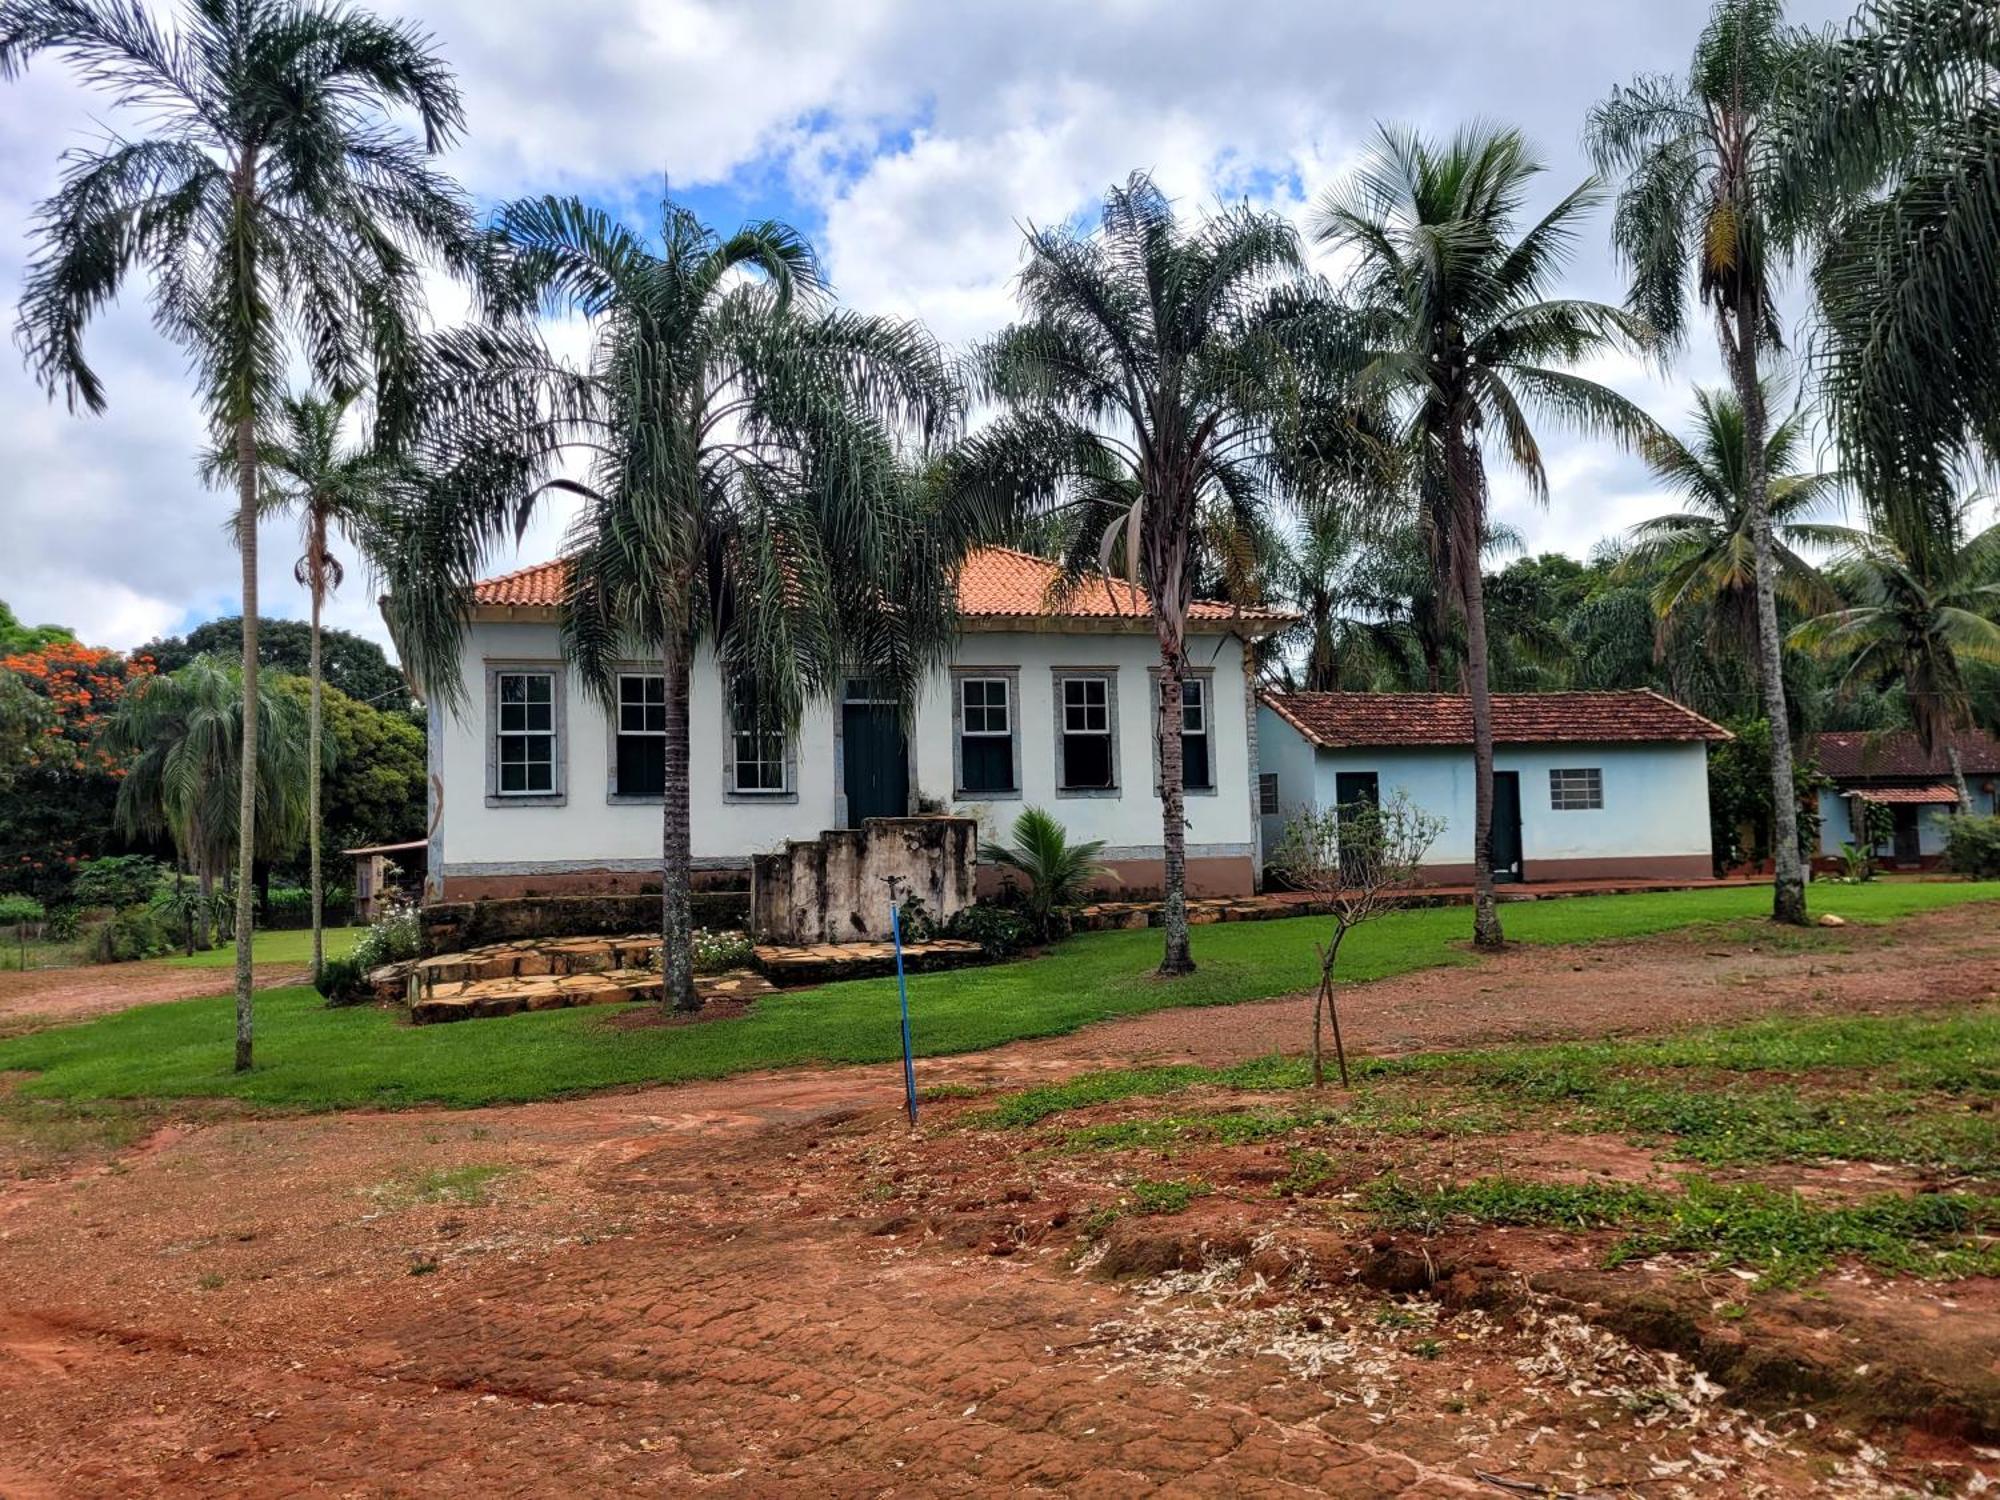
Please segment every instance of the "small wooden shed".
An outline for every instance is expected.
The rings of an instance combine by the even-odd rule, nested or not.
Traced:
[[[421,890],[427,861],[428,843],[421,839],[399,843],[353,848],[342,851],[354,862],[354,919],[361,924],[371,923],[379,914],[386,899],[404,889]],[[393,880],[388,877],[388,868],[393,861],[399,876]]]

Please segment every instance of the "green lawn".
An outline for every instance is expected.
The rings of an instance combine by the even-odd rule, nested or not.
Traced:
[[[256,1070],[241,1076],[230,1072],[230,1005],[223,997],[146,1006],[82,1025],[0,1041],[0,1069],[37,1072],[19,1090],[26,1096],[65,1099],[231,1096],[262,1105],[303,1109],[435,1103],[464,1106],[533,1099],[618,1085],[711,1078],[755,1068],[818,1062],[886,1062],[899,1054],[894,981],[869,980],[767,997],[742,1018],[693,1026],[636,1030],[612,1028],[603,1009],[556,1011],[425,1028],[403,1026],[393,1013],[372,1008],[327,1010],[308,988],[269,991],[260,999]],[[1152,930],[1080,936],[1038,960],[914,978],[910,986],[916,1045],[926,1055],[973,1051],[1020,1038],[1063,1033],[1095,1021],[1173,1006],[1223,1004],[1293,993],[1311,983],[1317,919],[1206,926],[1196,931],[1197,974],[1171,983],[1151,977],[1161,939]],[[1522,942],[1559,943],[1642,935],[1699,923],[1750,919],[1768,910],[1769,890],[1751,887],[1512,904],[1503,913],[1509,936]],[[1463,948],[1471,913],[1458,907],[1403,912],[1358,931],[1342,953],[1343,977],[1362,980],[1473,960]],[[1878,884],[1814,890],[1815,907],[1860,922],[1880,922],[1965,901],[2000,899],[1998,883]],[[1826,941],[1815,932],[1787,941]]]
[[[253,937],[253,960],[257,963],[290,963],[305,965],[311,961],[311,933],[309,929],[259,931]],[[192,956],[176,955],[168,962],[185,967],[233,967],[236,951],[232,942]],[[324,933],[325,954],[330,958],[346,954],[366,929],[355,927],[327,928]]]

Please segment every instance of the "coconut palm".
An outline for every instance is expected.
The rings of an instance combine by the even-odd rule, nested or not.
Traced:
[[[1609,348],[1642,344],[1648,335],[1643,319],[1615,308],[1551,295],[1582,218],[1600,198],[1594,181],[1573,189],[1526,232],[1515,232],[1527,189],[1543,167],[1513,130],[1477,127],[1436,146],[1411,133],[1384,129],[1351,177],[1325,194],[1313,219],[1318,241],[1355,259],[1346,292],[1370,346],[1360,381],[1392,394],[1416,477],[1420,518],[1439,595],[1462,613],[1475,757],[1475,942],[1490,947],[1503,941],[1492,880],[1493,730],[1481,554],[1490,530],[1484,444],[1489,430],[1499,438],[1500,450],[1538,497],[1546,497],[1547,476],[1530,412],[1634,442],[1651,429],[1645,416],[1618,394],[1561,367]]]
[[[847,673],[869,673],[910,705],[922,674],[949,649],[963,536],[952,533],[924,475],[898,459],[897,435],[928,443],[951,433],[958,391],[934,342],[916,325],[832,309],[811,247],[786,225],[761,221],[722,238],[683,207],[665,204],[657,242],[574,199],[540,198],[506,206],[496,222],[522,284],[541,288],[546,306],[588,319],[593,337],[587,367],[570,369],[524,324],[461,330],[436,339],[427,398],[439,481],[389,527],[390,612],[403,654],[428,692],[454,698],[465,613],[488,546],[525,519],[542,496],[560,491],[582,502],[562,550],[568,576],[560,615],[565,652],[593,696],[614,705],[619,664],[634,654],[659,662],[664,679],[663,1000],[694,1009],[691,957],[688,700],[695,651],[708,645],[761,733],[789,732],[809,698],[831,693]]]
[[[256,458],[261,471],[259,517],[294,515],[299,519],[303,551],[294,566],[294,578],[309,594],[309,679],[308,820],[312,941],[311,973],[317,981],[323,962],[322,783],[323,726],[322,616],[326,599],[344,582],[345,566],[329,545],[336,532],[364,554],[374,547],[394,496],[413,482],[409,460],[372,446],[343,446],[340,429],[353,403],[353,397],[309,395],[283,398],[275,431],[259,439]],[[236,454],[231,446],[213,456],[208,468],[215,479],[234,480]]]
[[[1847,604],[1807,621],[1793,632],[1792,641],[1821,655],[1848,662],[1841,684],[1901,685],[1918,741],[1928,756],[1945,749],[1962,812],[1971,812],[1971,799],[1954,735],[1973,726],[1972,699],[1965,676],[1968,665],[2000,666],[2000,524],[1966,537],[1969,503],[1952,510],[1953,533],[1943,543],[1922,526],[1914,543],[1888,532],[1848,532],[1848,551],[1833,565],[1832,578]]]
[[[117,828],[128,837],[168,837],[199,882],[202,900],[198,907],[204,944],[216,879],[228,870],[242,824],[237,793],[238,767],[249,739],[245,724],[243,675],[236,665],[216,656],[201,656],[176,672],[151,678],[121,702],[106,731],[111,748],[130,755],[129,770],[120,783],[114,813]],[[251,849],[252,858],[279,858],[294,850],[307,824],[307,805],[299,794],[308,772],[308,732],[295,698],[268,685],[258,691],[254,780],[257,802]]]
[[[1821,227],[1812,274],[1824,331],[1817,348],[1824,396],[1845,461],[1873,506],[1901,512],[1941,536],[1950,533],[1959,474],[2000,452],[2000,193],[2000,94],[2000,14],[1988,0],[1865,0],[1838,42],[1815,49],[1797,90],[1802,105],[1788,115],[1779,185],[1787,213]]]
[[[1777,608],[1778,589],[1766,458],[1769,426],[1762,369],[1764,353],[1783,347],[1773,283],[1787,224],[1773,219],[1785,197],[1782,129],[1794,99],[1793,82],[1809,63],[1811,43],[1804,33],[1785,24],[1782,0],[1719,0],[1699,37],[1686,78],[1645,74],[1613,92],[1592,109],[1585,134],[1600,171],[1623,177],[1613,228],[1613,246],[1632,274],[1627,306],[1647,319],[1670,348],[1686,335],[1691,290],[1714,316],[1720,349],[1743,420],[1744,492],[1754,575],[1760,688],[1772,733],[1773,802],[1776,809],[1774,919],[1798,924],[1806,920],[1804,872],[1796,835],[1797,810]]]
[[[1172,976],[1192,971],[1186,903],[1186,825],[1181,727],[1187,624],[1206,537],[1256,531],[1285,436],[1302,422],[1295,343],[1319,319],[1320,307],[1307,284],[1297,234],[1283,218],[1242,209],[1222,211],[1191,227],[1178,222],[1170,202],[1143,173],[1106,193],[1095,229],[1083,234],[1066,227],[1030,230],[1017,290],[1024,318],[976,348],[970,362],[976,391],[999,405],[1000,415],[965,444],[952,465],[954,490],[1002,511],[1035,513],[1074,507],[1082,519],[1067,528],[1066,581],[1073,586],[1091,568],[1124,571],[1149,597],[1161,664],[1155,728],[1162,802],[1165,948],[1159,973]],[[1234,521],[1219,531],[1203,522],[1204,510],[1232,512]]]
[[[1369,536],[1341,507],[1315,506],[1306,515],[1295,533],[1277,535],[1267,566],[1272,592],[1299,616],[1296,624],[1269,642],[1288,687],[1315,692],[1368,689],[1383,679],[1405,677],[1416,671],[1423,646],[1410,621],[1419,580],[1402,562],[1422,555],[1411,528],[1379,537]]]
[[[1663,432],[1644,448],[1653,475],[1681,497],[1687,508],[1635,524],[1623,570],[1652,577],[1652,604],[1663,622],[1676,626],[1698,611],[1749,660],[1756,660],[1758,623],[1754,537],[1748,494],[1744,411],[1730,392],[1697,388],[1693,428],[1686,438]],[[1847,534],[1843,528],[1813,521],[1836,501],[1840,479],[1837,473],[1794,470],[1806,439],[1804,412],[1796,411],[1770,429],[1763,456],[1775,591],[1788,605],[1813,614],[1836,603],[1821,573],[1798,549],[1837,546]]]
[[[15,77],[38,55],[52,53],[143,119],[148,133],[70,152],[59,189],[40,208],[17,330],[30,367],[50,392],[97,413],[107,393],[83,352],[84,330],[138,268],[147,275],[158,327],[187,351],[213,432],[237,451],[238,548],[242,556],[243,680],[257,697],[257,431],[278,403],[288,362],[297,359],[327,388],[358,389],[372,371],[392,395],[402,387],[421,292],[419,251],[463,251],[467,216],[459,194],[427,164],[461,127],[460,101],[451,77],[423,32],[329,0],[189,0],[171,27],[121,0],[0,0],[0,76]],[[247,1069],[252,1059],[251,868],[255,838],[244,838],[239,858],[236,1068]],[[255,826],[258,717],[246,722],[238,814],[245,829]],[[389,112],[407,108],[418,118],[419,137],[392,128]]]

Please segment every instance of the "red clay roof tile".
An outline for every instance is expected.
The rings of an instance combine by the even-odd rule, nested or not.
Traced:
[[[1824,732],[1811,737],[1810,746],[1821,772],[1838,781],[1895,778],[1935,777],[1950,774],[1946,740],[1941,740],[1934,754],[1926,757],[1913,731],[1882,734],[1863,732]],[[1946,737],[1958,747],[1963,769],[1967,775],[2000,773],[2000,740],[1984,733],[1966,732]]]
[[[1097,577],[1087,579],[1052,606],[1050,593],[1060,574],[1056,563],[1008,548],[986,547],[967,555],[960,574],[960,613],[973,618],[1147,619],[1152,614],[1142,590],[1122,579]],[[540,608],[558,607],[564,588],[564,563],[554,560],[482,581],[475,586],[475,601],[482,605]],[[1191,619],[1205,623],[1241,622],[1247,625],[1267,626],[1290,618],[1280,611],[1242,610],[1216,601],[1197,601],[1190,610]]]
[[[1727,730],[1651,690],[1606,692],[1564,692],[1493,695],[1495,736],[1497,743],[1587,743],[1727,740]],[[1261,700],[1311,742],[1326,748],[1471,745],[1472,725],[1469,699],[1460,695],[1368,692],[1264,693]]]

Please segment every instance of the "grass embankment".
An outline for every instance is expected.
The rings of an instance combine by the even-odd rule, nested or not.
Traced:
[[[253,937],[252,958],[256,964],[288,963],[306,966],[311,960],[311,929],[286,929],[256,932]],[[185,967],[234,967],[235,950],[232,942],[190,955],[178,954],[167,961]],[[352,926],[325,929],[323,936],[325,954],[329,958],[344,956],[367,928]]]
[[[597,1009],[548,1012],[413,1029],[392,1013],[371,1008],[327,1010],[307,988],[272,991],[260,997],[256,1069],[240,1076],[231,1072],[229,1002],[220,998],[142,1007],[82,1025],[0,1042],[0,1069],[34,1072],[18,1089],[23,1096],[60,1099],[231,1097],[264,1106],[313,1109],[431,1103],[464,1106],[535,1099],[620,1085],[705,1079],[775,1065],[888,1062],[899,1052],[894,981],[868,980],[767,997],[741,1018],[689,1026],[618,1029]],[[1167,983],[1152,977],[1161,939],[1154,930],[1078,936],[1036,960],[917,978],[911,985],[916,1045],[923,1055],[961,1053],[1167,1007],[1226,1004],[1294,993],[1312,983],[1318,919],[1206,926],[1196,933],[1197,974]],[[1768,908],[1769,892],[1758,887],[1525,902],[1506,907],[1507,933],[1517,942],[1547,944],[1642,936],[1704,923],[1751,920]],[[1357,931],[1342,950],[1342,978],[1352,982],[1474,961],[1464,945],[1470,918],[1463,907],[1400,913]],[[1843,887],[1818,902],[1855,922],[1881,922],[1968,901],[2000,899],[2000,883]],[[1837,939],[1809,933],[1773,939],[1813,943]]]
[[[1031,1134],[1036,1146],[1061,1153],[1142,1151],[1148,1171],[1186,1151],[1274,1142],[1286,1150],[1291,1170],[1273,1189],[1286,1198],[1351,1188],[1382,1225],[1430,1234],[1478,1226],[1621,1230],[1606,1256],[1612,1265],[1662,1252],[1694,1252],[1760,1271],[1767,1284],[1803,1281],[1850,1255],[1885,1271],[1940,1278],[2000,1274],[2000,1119],[1991,1106],[2000,1088],[2000,1008],[1986,1007],[1946,1015],[1784,1019],[1650,1040],[1516,1047],[1362,1061],[1352,1093],[1311,1091],[1302,1061],[1275,1057],[1221,1070],[1190,1067],[1108,1070],[1008,1095],[970,1117],[973,1127]],[[1616,1134],[1693,1170],[1660,1181],[1578,1183],[1503,1172],[1458,1180],[1428,1176],[1414,1147],[1441,1134],[1469,1141],[1521,1132]],[[1863,1162],[1951,1175],[1966,1191],[1872,1194],[1850,1201],[1819,1201],[1758,1180],[1719,1181],[1707,1173],[1829,1161]],[[1125,1117],[1073,1125],[1064,1117],[1109,1106]],[[1248,1107],[1230,1107],[1216,1093],[1253,1092],[1264,1097]]]

